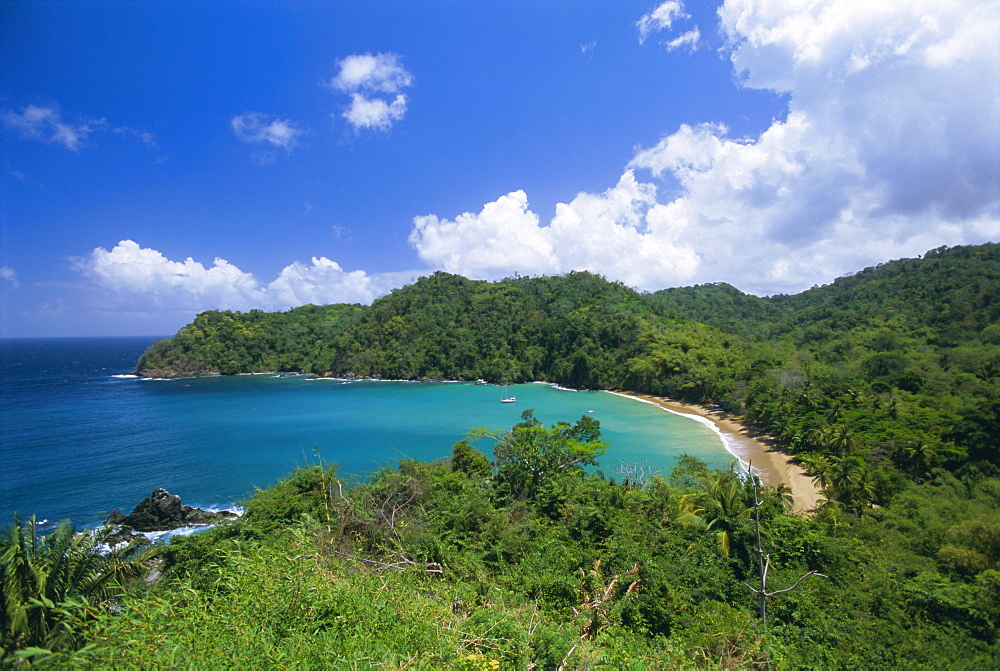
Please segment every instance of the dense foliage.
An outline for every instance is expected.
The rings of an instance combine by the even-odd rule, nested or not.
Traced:
[[[87,627],[103,613],[116,606],[116,600],[124,595],[130,582],[145,574],[148,568],[141,561],[150,555],[141,543],[118,544],[115,548],[107,548],[107,533],[77,533],[66,521],[47,536],[41,536],[33,516],[23,521],[15,515],[13,523],[0,538],[0,663],[26,660],[55,651],[76,649],[87,637]]]
[[[441,378],[462,380],[483,379],[501,382],[550,380],[581,388],[622,388],[631,373],[628,361],[647,353],[650,341],[666,339],[675,345],[698,341],[703,347],[722,338],[694,322],[674,320],[633,290],[583,271],[560,277],[521,278],[492,283],[437,272],[374,302],[370,307],[337,305],[319,307],[310,305],[283,313],[210,311],[201,314],[171,339],[154,345],[139,362],[139,371],[150,375],[177,375],[292,370],[328,375],[403,379]]]
[[[823,512],[811,519],[787,515],[781,491],[765,488],[756,500],[752,483],[685,457],[671,475],[641,480],[609,477],[587,468],[603,451],[599,424],[588,418],[546,427],[529,412],[507,433],[475,431],[454,446],[452,458],[432,463],[406,461],[380,472],[369,482],[347,486],[332,467],[305,467],[249,500],[244,518],[199,535],[175,538],[160,552],[167,565],[165,580],[124,602],[120,615],[104,614],[88,626],[90,645],[78,651],[34,656],[38,666],[114,668],[358,668],[362,667],[491,669],[624,668],[739,668],[767,664],[775,668],[981,668],[996,664],[1000,631],[1000,517],[1000,479],[976,470],[961,477],[943,473],[938,483],[907,483],[878,525]],[[762,626],[752,586],[759,580],[753,513],[758,513],[770,569],[767,627]],[[476,438],[493,444],[493,460],[477,449]]]
[[[164,548],[169,577],[126,601],[120,616],[90,608],[77,628],[91,645],[76,653],[33,651],[35,663],[123,668],[274,666],[300,667],[389,665],[401,668],[590,668],[743,667],[767,662],[779,668],[971,668],[995,666],[1000,625],[1000,244],[936,249],[921,257],[883,264],[793,296],[750,297],[727,285],[704,285],[643,295],[588,273],[479,283],[441,272],[366,305],[307,306],[281,314],[208,312],[144,354],[138,369],[153,376],[291,370],[338,376],[552,381],[575,387],[633,390],[718,405],[773,435],[808,468],[824,491],[825,501],[807,518],[786,515],[784,491],[767,489],[756,506],[750,482],[687,459],[668,477],[646,477],[639,468],[608,476],[594,470],[604,448],[596,421],[544,425],[529,412],[507,433],[473,430],[442,463],[403,462],[358,485],[342,482],[331,467],[305,468],[249,500],[245,518]],[[767,628],[758,617],[755,514],[759,514],[764,548],[770,559]],[[5,631],[7,652],[30,643]],[[42,612],[41,632],[60,611]],[[39,566],[55,559],[41,552]]]

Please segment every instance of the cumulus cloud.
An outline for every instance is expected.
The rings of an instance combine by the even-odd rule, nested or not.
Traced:
[[[357,130],[364,128],[386,130],[405,116],[408,99],[402,91],[413,84],[413,75],[403,67],[400,56],[393,53],[357,54],[346,57],[338,62],[339,72],[329,83],[331,87],[349,95],[352,100],[341,115]]]
[[[35,105],[28,105],[19,113],[9,110],[5,111],[2,118],[4,125],[21,133],[23,137],[47,143],[60,145],[75,153],[86,141],[89,135],[95,130],[106,125],[105,119],[90,119],[72,123],[63,120],[61,114],[53,108],[40,107]]]
[[[335,262],[323,257],[314,257],[309,264],[296,262],[284,268],[276,279],[266,284],[222,258],[215,258],[210,268],[190,258],[180,261],[170,260],[157,250],[142,247],[132,240],[122,240],[113,249],[96,248],[88,256],[75,259],[72,266],[99,288],[120,309],[126,306],[133,311],[156,309],[196,312],[209,309],[247,310],[252,309],[283,310],[309,303],[320,304],[347,302],[367,303],[410,278],[399,275],[369,275],[362,271],[345,271]]]
[[[670,29],[676,19],[689,18],[688,14],[684,11],[683,4],[677,0],[667,0],[659,5],[652,11],[639,19],[636,24],[639,31],[639,42],[643,44],[651,33]]]
[[[472,277],[493,277],[511,272],[543,273],[552,269],[558,262],[547,235],[540,229],[538,216],[529,211],[527,196],[524,191],[515,191],[485,206],[479,214],[465,213],[450,221],[431,215],[414,218],[414,227],[409,240],[424,260],[439,268]]]
[[[20,284],[16,273],[14,269],[5,265],[0,267],[0,280],[7,284],[13,288],[19,288]]]
[[[689,246],[673,244],[669,237],[677,228],[666,212],[649,210],[656,203],[654,185],[638,183],[631,172],[626,172],[617,185],[601,194],[581,193],[569,203],[558,203],[555,216],[548,226],[540,226],[539,217],[528,208],[527,195],[521,190],[487,203],[479,214],[465,213],[452,220],[442,220],[432,214],[415,218],[410,241],[425,262],[442,269],[474,278],[495,279],[514,273],[531,274],[555,274],[575,270],[589,270],[606,274],[634,285],[642,285],[650,278],[662,279],[691,276],[698,260]]]
[[[519,191],[499,199],[477,215],[464,214],[450,221],[428,216],[415,219],[411,243],[427,263],[473,276],[496,276],[511,272],[557,272],[587,268],[647,290],[694,282],[726,281],[756,293],[794,292],[876,262],[918,254],[941,245],[970,244],[1000,239],[1000,113],[995,92],[1000,76],[1000,15],[988,0],[957,0],[953,2],[865,3],[843,0],[816,3],[805,0],[727,0],[719,10],[720,27],[739,85],[782,93],[788,101],[787,113],[755,137],[734,137],[724,125],[703,120],[680,126],[654,145],[637,151],[618,184],[602,194],[579,194],[571,203],[559,205],[547,225],[527,208],[527,197]],[[680,3],[664,3],[640,21],[640,30],[667,27],[684,12]]]
[[[248,111],[233,117],[230,122],[231,127],[237,138],[244,142],[258,144],[266,144],[289,151],[293,148],[304,131],[300,130],[291,120],[281,120],[259,112]]]

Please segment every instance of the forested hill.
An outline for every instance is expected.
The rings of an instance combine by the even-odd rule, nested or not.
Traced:
[[[872,324],[881,324],[901,330],[926,327],[936,330],[938,338],[955,343],[975,337],[976,332],[997,321],[1000,309],[1000,244],[931,249],[920,258],[896,260],[836,279],[832,284],[814,288],[798,294],[762,297],[746,294],[728,284],[719,283],[661,290],[648,296],[656,304],[683,316],[728,330],[768,337],[811,327],[811,332],[797,335],[800,342],[824,338],[824,334]]]
[[[306,306],[283,313],[205,311],[168,341],[155,344],[139,361],[139,372],[146,375],[173,376],[282,370],[293,370],[324,375],[408,379],[441,379],[507,381],[550,380],[581,388],[620,388],[634,384],[631,364],[652,350],[652,341],[665,332],[691,346],[706,347],[727,341],[710,329],[688,320],[679,320],[634,290],[583,271],[558,277],[520,278],[491,283],[438,272],[375,301],[371,306]],[[726,361],[723,351],[713,361]]]
[[[934,249],[921,258],[888,262],[792,296],[754,297],[723,284],[708,285],[643,294],[583,271],[557,277],[515,278],[496,282],[474,281],[442,272],[425,277],[368,305],[305,306],[283,313],[208,311],[144,354],[137,368],[142,375],[171,376],[290,370],[345,377],[397,379],[485,379],[496,382],[546,380],[578,388],[626,389],[724,405],[784,439],[793,451],[826,454],[831,441],[896,461],[903,470],[922,471],[941,463],[961,461],[966,454],[994,459],[999,448],[996,427],[1000,415],[1000,244]],[[927,454],[901,457],[915,446]]]

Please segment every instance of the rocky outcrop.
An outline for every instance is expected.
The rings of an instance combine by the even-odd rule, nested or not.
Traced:
[[[212,512],[182,504],[180,497],[161,488],[157,488],[137,505],[130,514],[126,516],[116,509],[107,520],[106,524],[126,526],[138,532],[165,531],[185,526],[207,524],[227,518],[235,517],[235,513],[228,511]]]

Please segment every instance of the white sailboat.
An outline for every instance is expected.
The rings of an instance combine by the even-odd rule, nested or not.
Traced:
[[[516,402],[516,397],[508,396],[507,386],[505,383],[503,396],[501,399],[501,403],[512,403]]]

